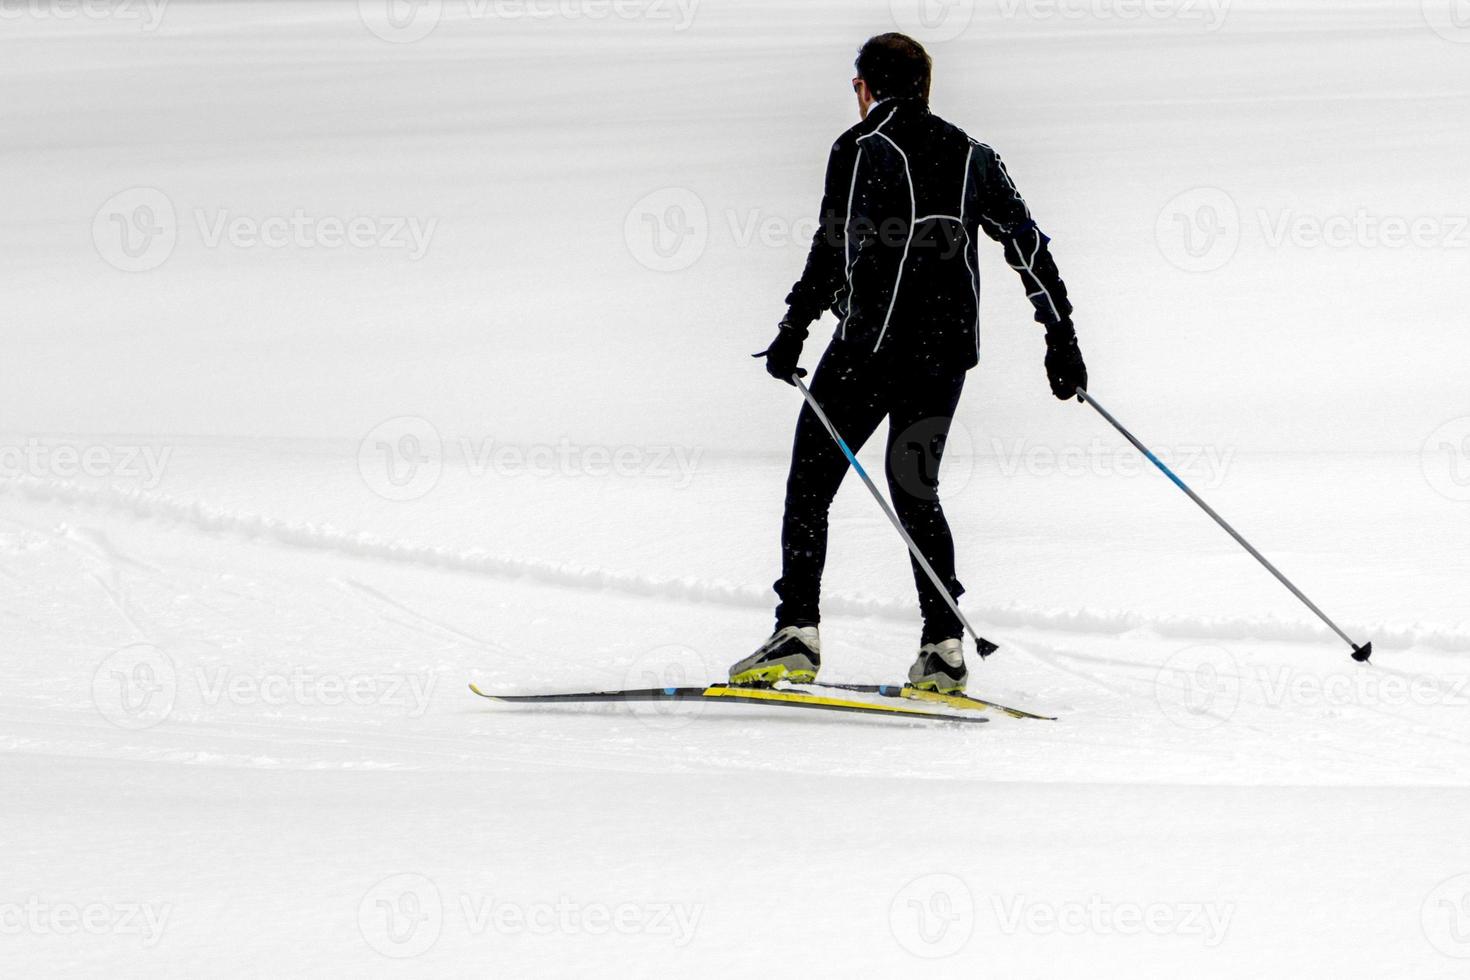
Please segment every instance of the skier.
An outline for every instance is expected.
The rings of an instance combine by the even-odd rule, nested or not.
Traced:
[[[855,453],[887,417],[886,475],[892,501],[902,523],[956,600],[965,591],[955,576],[954,544],[938,496],[938,467],[967,371],[978,363],[979,231],[1002,245],[1008,264],[1019,273],[1046,337],[1045,367],[1054,395],[1065,401],[1087,386],[1087,372],[1076,341],[1066,290],[1043,235],[995,151],[929,111],[932,60],[918,41],[894,32],[869,39],[859,50],[853,82],[861,121],[832,145],[819,223],[803,273],[786,299],[789,308],[764,356],[769,374],[792,384],[809,326],[829,307],[839,322],[809,388]],[[820,665],[819,594],[826,553],[829,509],[849,464],[808,405],[798,417],[786,492],[775,632],[756,652],[731,667],[731,683],[744,686],[813,682]],[[923,627],[918,656],[908,673],[911,686],[943,693],[962,693],[967,679],[958,618],[914,560]]]

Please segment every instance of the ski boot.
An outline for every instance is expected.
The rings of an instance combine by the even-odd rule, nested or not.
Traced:
[[[910,686],[916,689],[944,694],[962,694],[965,689],[968,672],[964,661],[962,641],[959,637],[921,646],[917,659],[911,667],[908,674]]]
[[[768,687],[782,680],[795,684],[814,683],[820,664],[819,639],[817,626],[789,626],[778,630],[756,651],[730,668],[730,682],[731,686]]]

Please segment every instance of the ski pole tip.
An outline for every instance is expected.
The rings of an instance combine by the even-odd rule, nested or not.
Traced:
[[[1354,644],[1352,657],[1356,661],[1362,663],[1368,662],[1372,654],[1372,643],[1370,642],[1360,646]]]
[[[982,660],[986,658],[999,649],[998,645],[982,637],[976,636],[975,640],[977,651]]]

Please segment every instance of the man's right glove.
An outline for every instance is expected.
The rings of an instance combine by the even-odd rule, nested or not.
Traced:
[[[788,319],[783,319],[776,337],[765,350],[751,356],[758,358],[765,357],[767,372],[778,379],[794,385],[792,374],[805,378],[807,371],[798,367],[799,361],[807,334],[806,328],[796,326]]]
[[[1087,370],[1078,346],[1074,328],[1068,320],[1048,325],[1046,334],[1047,350],[1045,358],[1045,367],[1053,393],[1058,399],[1066,400],[1076,396],[1079,388],[1086,390],[1088,383]]]

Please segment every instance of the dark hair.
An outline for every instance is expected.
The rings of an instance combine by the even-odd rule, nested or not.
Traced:
[[[860,49],[855,64],[857,76],[865,81],[875,98],[900,98],[915,97],[927,102],[929,98],[932,74],[932,60],[920,43],[901,33],[887,33],[870,38]]]

